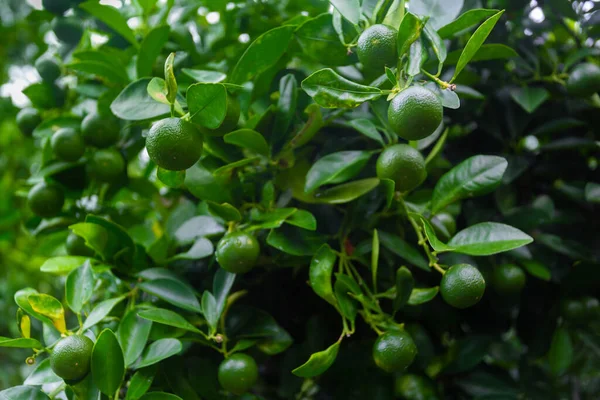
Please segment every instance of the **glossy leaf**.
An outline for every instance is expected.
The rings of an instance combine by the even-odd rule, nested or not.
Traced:
[[[64,309],[61,303],[55,298],[49,295],[43,294],[30,294],[28,297],[29,304],[34,311],[50,319],[54,327],[61,333],[67,332]]]
[[[437,236],[434,229],[429,220],[422,217],[420,217],[424,230],[426,236],[431,246],[435,251],[439,253],[439,252],[452,251],[453,249],[452,247],[447,245],[440,240]]]
[[[174,63],[175,53],[170,53],[167,57],[164,66],[164,76],[166,84],[167,90],[167,99],[170,104],[174,104],[177,94],[177,88],[178,88],[176,80],[174,73]]]
[[[591,182],[588,182],[585,187],[585,199],[587,202],[594,203],[600,203],[600,184],[595,183]]]
[[[240,129],[226,134],[223,138],[224,142],[243,148],[248,149],[260,155],[268,156],[270,151],[269,146],[264,137],[260,133],[250,129]]]
[[[504,12],[503,10],[502,10],[487,19],[472,35],[462,52],[458,62],[453,76],[450,82],[454,81],[478,51],[489,35],[497,22]]]
[[[83,328],[84,331],[90,328],[98,323],[104,319],[112,310],[118,303],[119,303],[126,298],[124,296],[120,296],[120,297],[108,299],[98,303],[90,313],[84,323]]]
[[[470,197],[482,195],[491,192],[501,183],[502,177],[508,165],[507,161],[503,157],[478,155],[469,158],[456,166],[440,178],[434,189],[431,205],[432,212],[435,213],[441,210],[448,205],[460,199]]]
[[[132,365],[139,357],[142,353],[146,345],[152,325],[151,321],[138,316],[139,309],[134,308],[125,314],[125,315],[120,322],[117,332],[117,336],[123,350],[125,365],[128,366]]]
[[[335,18],[331,13],[324,13],[306,21],[296,29],[295,36],[305,56],[320,62],[322,64],[330,66],[340,66],[350,64],[354,59],[349,56],[347,49],[340,40],[338,33],[335,29],[333,22]]]
[[[80,313],[84,304],[89,301],[93,293],[94,278],[91,265],[89,262],[85,262],[82,266],[70,272],[66,279],[65,290],[65,299],[71,310],[76,313]]]
[[[428,272],[431,270],[428,263],[424,257],[420,252],[398,236],[381,231],[379,231],[379,238],[381,243],[385,248],[410,263]]]
[[[141,398],[150,388],[154,379],[156,372],[156,366],[151,366],[144,368],[140,369],[134,373],[130,380],[125,400],[137,400]]]
[[[29,316],[25,312],[22,308],[18,308],[17,313],[17,326],[20,333],[23,338],[31,338],[31,320]]]
[[[296,28],[295,26],[282,26],[270,30],[264,33],[251,43],[239,60],[231,72],[230,79],[231,83],[240,84],[248,81],[255,76],[266,70],[277,62],[285,52]]]
[[[181,171],[172,171],[166,170],[158,166],[157,171],[157,178],[163,183],[167,186],[171,188],[178,188],[183,187],[185,180],[186,172],[185,170]]]
[[[90,259],[86,257],[76,256],[58,256],[56,257],[48,258],[42,265],[39,269],[43,272],[55,274],[60,275],[64,275],[81,266]]]
[[[154,77],[149,81],[147,88],[147,92],[149,96],[156,101],[164,104],[171,105],[167,97],[168,93],[168,90],[166,82],[163,78]]]
[[[27,378],[24,382],[25,385],[35,386],[39,386],[50,383],[61,382],[62,378],[58,377],[51,368],[50,362],[50,358],[47,358],[39,363]]]
[[[136,363],[135,368],[138,369],[152,365],[177,354],[182,351],[182,345],[179,340],[171,338],[166,338],[164,339],[160,339],[149,345],[143,353],[138,363]]]
[[[544,102],[550,98],[550,94],[547,90],[543,88],[527,87],[521,87],[523,88],[514,89],[510,91],[511,98],[524,109],[527,113],[531,114],[532,113],[541,106]]]
[[[580,243],[570,240],[561,238],[560,236],[549,234],[538,234],[536,237],[536,242],[545,246],[552,251],[566,256],[575,260],[591,260],[593,257],[589,249]]]
[[[336,342],[325,350],[311,354],[310,358],[307,362],[293,370],[292,373],[297,376],[304,378],[310,378],[321,375],[334,363],[338,353],[340,345],[340,341]]]
[[[207,203],[209,212],[214,215],[226,221],[234,221],[239,222],[242,218],[240,213],[235,207],[228,203],[219,204],[215,202],[209,201]]]
[[[100,225],[92,223],[83,222],[68,226],[74,234],[75,234],[83,238],[87,247],[91,248],[96,253],[104,259],[110,259],[116,250],[109,237],[109,231]]]
[[[435,30],[436,30],[454,20],[459,13],[463,6],[463,0],[412,0],[410,7],[410,11],[418,15],[429,16],[430,18],[430,23]]]
[[[350,121],[350,125],[359,132],[365,136],[378,142],[383,146],[386,144],[374,123],[367,119],[358,119]]]
[[[413,77],[421,73],[421,69],[427,57],[427,54],[424,48],[423,44],[421,40],[417,40],[410,46],[409,53],[409,58],[408,62],[407,71],[408,75]]]
[[[113,396],[123,380],[125,371],[125,363],[123,353],[120,345],[114,333],[110,329],[105,329],[98,337],[94,345],[91,357],[91,368],[93,379],[95,384],[101,392],[108,396]]]
[[[453,249],[452,251],[469,255],[482,256],[490,255],[514,249],[528,244],[532,242],[533,238],[516,228],[503,224],[492,222],[484,222],[469,227],[459,232],[447,243]]]
[[[305,210],[298,210],[289,217],[284,221],[285,223],[299,227],[308,230],[315,231],[317,227],[317,221],[313,214]]]
[[[311,256],[316,252],[325,241],[324,237],[318,233],[299,228],[283,225],[281,228],[272,230],[267,237],[267,243],[271,246],[285,253],[297,256]]]
[[[217,313],[220,317],[225,307],[228,295],[234,283],[236,278],[236,274],[227,271],[221,268],[220,267],[214,275],[213,284],[213,290],[212,292],[215,298],[216,302],[216,307]]]
[[[84,61],[75,61],[68,64],[67,67],[71,70],[89,75],[93,75],[106,81],[122,85],[128,83],[129,79],[125,71],[118,66],[101,62],[90,60],[86,60]]]
[[[438,74],[440,73],[447,56],[447,50],[445,45],[443,41],[431,25],[430,23],[426,23],[424,27],[424,33],[432,49],[438,60]]]
[[[342,151],[324,156],[315,162],[307,173],[305,187],[305,192],[310,193],[322,186],[328,184],[341,183],[350,179],[359,173],[371,157],[372,153],[365,151]]]
[[[550,281],[552,275],[550,270],[547,266],[540,262],[535,260],[520,260],[519,262],[525,269],[528,273],[536,277],[545,281]]]
[[[451,22],[445,25],[438,30],[440,37],[444,39],[449,38],[466,30],[474,26],[483,20],[490,17],[498,12],[498,10],[484,9],[472,9],[467,11]]]
[[[152,67],[166,42],[167,42],[170,31],[170,26],[158,26],[153,29],[147,34],[142,42],[137,56],[136,67],[138,78],[144,77],[152,75]]]
[[[93,1],[88,1],[78,6],[83,9],[96,18],[100,20],[119,34],[132,44],[137,47],[138,45],[137,41],[133,32],[129,27],[126,20],[121,14],[118,9],[111,6],[98,4],[98,3],[92,0]]]
[[[41,349],[44,347],[38,340],[30,338],[9,338],[0,336],[0,347],[19,348],[37,349]]]
[[[346,284],[344,280],[336,279],[334,286],[334,291],[338,306],[340,311],[342,315],[353,323],[355,319],[358,312],[358,306],[356,300],[351,297],[349,293],[352,293],[352,289]]]
[[[129,84],[128,86],[124,88],[114,101],[111,103],[110,108],[113,114],[118,117],[125,120],[139,121],[146,120],[168,115],[170,111],[169,105],[163,104],[156,101],[147,93],[147,88],[152,78],[143,78]]]
[[[375,99],[381,96],[381,90],[375,87],[366,86],[355,83],[339,75],[331,69],[327,68],[315,72],[302,81],[301,85],[303,89],[316,103],[325,108],[354,108],[366,101]]]
[[[39,294],[36,290],[32,288],[24,288],[16,292],[14,296],[14,300],[16,304],[30,315],[46,324],[52,325],[51,319],[35,311],[32,306],[29,302],[29,296],[33,294]]]
[[[0,391],[0,400],[51,400],[46,394],[36,387],[32,386],[16,386]]]
[[[315,196],[318,202],[330,204],[343,204],[354,200],[364,195],[379,186],[380,180],[376,178],[368,178],[366,179],[358,180],[336,186],[316,193]]]
[[[330,2],[341,15],[354,25],[358,25],[360,18],[360,7],[359,0],[330,0]]]
[[[191,121],[196,124],[211,129],[215,129],[219,127],[225,118],[227,107],[227,92],[224,86],[218,83],[196,83],[188,87],[186,98]]]
[[[227,77],[224,73],[216,71],[191,69],[187,68],[182,68],[182,72],[191,78],[198,82],[205,83],[218,83],[224,81]]]
[[[559,327],[554,333],[548,354],[548,360],[552,373],[556,375],[561,375],[569,368],[573,361],[574,355],[574,350],[572,341],[568,330],[564,327]]]
[[[408,304],[413,306],[425,303],[433,300],[439,291],[439,286],[428,288],[414,288],[411,293],[407,303]]]
[[[202,312],[207,322],[211,328],[211,332],[216,332],[218,322],[220,316],[217,307],[217,303],[214,296],[209,291],[205,291],[202,296],[201,306]]]
[[[196,216],[183,223],[175,232],[175,239],[181,244],[187,244],[192,242],[198,238],[208,236],[220,234],[225,231],[224,227],[212,217],[208,216]]]
[[[142,400],[182,400],[182,398],[176,395],[170,393],[162,392],[150,392],[145,394],[139,399]]]
[[[200,331],[183,317],[179,314],[173,311],[165,309],[157,308],[151,308],[138,311],[138,316],[144,319],[151,321],[185,330],[192,332],[199,333]]]
[[[377,292],[377,284],[379,261],[380,249],[380,245],[378,233],[377,229],[374,229],[373,232],[372,244],[371,253],[371,268],[374,291]]]
[[[397,311],[403,307],[409,300],[414,287],[414,279],[412,274],[409,269],[403,266],[396,271],[396,279],[395,283],[396,295],[395,299],[393,301],[393,307],[394,311]]]
[[[190,249],[185,252],[177,254],[170,259],[170,261],[175,260],[196,260],[208,257],[214,253],[214,247],[211,241],[205,238],[198,238],[191,247]]]
[[[201,312],[201,308],[195,293],[191,291],[189,287],[180,283],[177,281],[166,279],[156,279],[138,284],[138,287],[142,290],[159,298],[169,303],[186,310],[194,312]]]
[[[332,278],[333,270],[337,257],[334,251],[326,244],[323,244],[314,255],[311,261],[309,269],[309,279],[310,285],[316,294],[334,306],[336,306],[337,302],[333,293]]]

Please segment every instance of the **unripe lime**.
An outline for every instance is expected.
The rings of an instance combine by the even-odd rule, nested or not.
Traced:
[[[440,99],[431,91],[421,86],[412,86],[404,90],[394,97],[390,103],[388,110],[388,120],[394,132],[400,137],[407,140],[419,140],[429,136],[434,133],[442,121],[443,115],[443,108]]]

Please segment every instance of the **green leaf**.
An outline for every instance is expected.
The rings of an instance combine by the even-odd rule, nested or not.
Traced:
[[[225,228],[212,217],[208,216],[197,216],[188,220],[177,229],[174,236],[179,244],[188,244],[194,241],[198,238],[207,236],[218,235],[225,232]]]
[[[149,392],[144,395],[139,399],[142,400],[182,400],[182,398],[176,395],[164,392]]]
[[[135,373],[130,380],[127,391],[126,400],[138,400],[148,391],[151,386],[155,376],[157,369],[155,365],[150,367],[143,368],[135,372]]]
[[[324,156],[315,162],[307,173],[305,187],[305,192],[309,193],[314,191],[323,185],[329,184],[340,183],[347,181],[359,173],[371,157],[372,152],[362,151],[341,151]]]
[[[475,54],[470,61],[470,63],[481,61],[486,61],[500,59],[508,59],[518,57],[518,53],[511,48],[503,44],[483,44]],[[456,50],[448,54],[445,63],[447,65],[453,65],[457,64],[462,53],[462,50]],[[459,88],[464,88],[464,85],[458,85]]]
[[[314,195],[318,202],[330,204],[343,204],[354,200],[364,195],[379,186],[380,180],[376,178],[368,178],[366,179],[358,180],[340,185],[318,192]]]
[[[425,303],[433,300],[439,291],[439,286],[428,288],[414,288],[411,293],[409,298],[407,304],[413,306]]]
[[[220,316],[217,307],[217,303],[213,295],[209,291],[205,291],[202,296],[201,306],[202,310],[202,313],[210,327],[212,333],[216,332]]]
[[[111,6],[98,4],[95,0],[91,0],[79,5],[79,7],[83,9],[93,16],[101,21],[119,34],[136,47],[139,47],[133,31],[129,27],[126,20],[117,9]]]
[[[190,249],[183,253],[179,253],[170,258],[169,261],[180,260],[196,260],[208,257],[214,253],[214,247],[211,241],[205,238],[198,238],[194,243]]]
[[[351,81],[339,75],[329,67],[315,72],[301,82],[302,88],[316,103],[325,108],[355,108],[366,101],[375,99],[381,96],[381,90],[375,87],[361,85]]]
[[[437,236],[434,229],[429,220],[419,216],[423,225],[425,234],[432,248],[438,253],[447,251],[451,251],[454,249],[447,245],[440,240]]]
[[[144,319],[151,321],[185,330],[196,333],[200,333],[200,330],[187,321],[186,319],[179,314],[170,310],[158,308],[151,308],[138,311],[138,316]]]
[[[149,96],[156,101],[163,104],[170,105],[170,103],[167,98],[168,90],[166,85],[166,81],[162,78],[154,77],[149,81],[147,88],[147,92]]]
[[[275,110],[275,119],[273,123],[273,130],[270,137],[270,141],[275,149],[279,150],[288,138],[288,134],[291,124],[294,119],[296,111],[296,107],[298,96],[297,81],[294,75],[290,73],[281,78],[279,85],[279,97],[277,102],[277,106]]]
[[[352,127],[365,136],[378,142],[384,147],[385,143],[382,137],[377,128],[373,122],[367,119],[357,119],[349,122]]]
[[[599,184],[592,182],[588,182],[585,187],[585,199],[587,202],[594,203],[600,203],[600,184]]]
[[[477,24],[484,19],[488,18],[498,13],[498,10],[486,9],[471,9],[462,14],[458,18],[442,27],[437,31],[441,38],[446,39],[461,33]]]
[[[109,329],[105,329],[99,335],[94,345],[91,357],[91,368],[93,379],[95,384],[101,392],[108,396],[113,396],[116,391],[120,386],[123,380],[125,371],[125,365],[123,353],[120,345],[114,333]]]
[[[235,221],[237,222],[241,221],[242,217],[239,211],[235,207],[228,203],[219,204],[211,201],[207,201],[208,210],[211,214],[220,218],[226,221]]]
[[[285,253],[297,256],[312,256],[321,246],[325,242],[325,238],[319,233],[299,228],[283,225],[281,228],[272,230],[267,237],[267,243],[271,246]]]
[[[409,53],[409,58],[408,62],[407,71],[408,75],[413,77],[421,73],[421,69],[427,58],[427,54],[425,50],[421,40],[417,40],[410,46]]]
[[[307,230],[315,231],[317,227],[317,223],[316,219],[313,214],[305,210],[298,210],[291,215],[291,216],[287,218],[284,222]]]
[[[503,224],[492,222],[484,222],[469,227],[459,232],[449,241],[448,246],[452,247],[454,252],[477,256],[485,256],[507,251],[526,245],[532,242],[533,238],[516,228]]]
[[[73,233],[83,238],[87,247],[91,248],[96,253],[100,255],[104,259],[110,259],[117,249],[110,245],[109,244],[109,233],[103,226],[96,224],[83,222],[68,226],[73,232]]]
[[[64,309],[60,301],[50,295],[33,293],[29,295],[27,299],[31,307],[35,312],[48,318],[52,321],[52,325],[61,333],[67,332]]]
[[[359,0],[330,0],[330,2],[341,15],[350,22],[355,25],[358,25],[360,18],[360,7]]]
[[[166,83],[167,91],[167,99],[170,104],[174,104],[175,100],[177,96],[177,88],[178,90],[176,79],[174,73],[174,63],[175,53],[170,53],[165,62],[164,67],[164,78]]]
[[[166,170],[158,166],[157,171],[157,177],[162,183],[171,188],[179,188],[183,187],[185,180],[186,172],[185,170],[179,171],[172,171]]]
[[[414,287],[414,279],[412,274],[410,270],[403,266],[396,271],[396,279],[395,284],[396,292],[396,296],[393,301],[393,307],[394,311],[400,310],[409,300]]]
[[[16,386],[0,391],[0,400],[51,400],[46,394],[36,387],[30,386]]]
[[[211,129],[216,129],[222,124],[225,118],[227,109],[227,92],[224,86],[219,83],[196,83],[188,87],[186,97],[191,120],[195,124]]]
[[[215,274],[213,281],[213,292],[217,305],[217,313],[220,317],[225,307],[228,295],[234,283],[236,278],[236,274],[227,271],[221,268],[219,268]]]
[[[507,161],[503,157],[479,155],[468,158],[456,166],[440,178],[434,189],[431,204],[431,209],[433,213],[437,213],[448,205],[458,200],[469,197],[479,196],[491,192],[501,183],[502,177],[508,165]]]
[[[51,319],[35,311],[29,302],[29,296],[33,294],[39,294],[36,290],[32,288],[25,288],[16,292],[14,296],[14,300],[16,304],[30,315],[44,323],[48,325],[52,325]]]
[[[97,304],[95,308],[90,313],[84,323],[83,327],[83,331],[87,330],[101,321],[107,316],[118,303],[125,299],[124,295],[119,297],[105,300]]]
[[[29,338],[9,338],[0,336],[0,347],[17,348],[22,348],[41,349],[45,347],[37,340]]]
[[[390,251],[413,265],[417,266],[425,271],[430,272],[430,268],[428,263],[424,257],[420,252],[398,236],[381,231],[380,230],[379,237],[382,245]]]
[[[177,354],[182,351],[182,345],[179,340],[171,338],[164,338],[156,341],[149,345],[143,353],[139,361],[134,368],[138,369],[152,365]]]
[[[424,30],[425,36],[429,42],[433,51],[436,56],[438,60],[438,75],[441,71],[447,56],[447,50],[445,45],[443,41],[428,21],[428,23],[424,25]]]
[[[138,284],[138,287],[142,290],[180,308],[193,312],[201,313],[201,308],[194,292],[187,286],[180,283],[180,282],[168,279],[158,279],[144,282]]]
[[[438,29],[451,21],[453,21],[460,12],[463,6],[463,0],[411,0],[410,7],[411,12],[416,14],[430,17],[430,23],[434,29]]]
[[[236,169],[238,169],[247,165],[255,163],[259,161],[261,157],[250,157],[237,161],[231,163],[221,167],[213,171],[213,174],[217,176],[220,175],[224,175],[230,174]]]
[[[64,95],[57,86],[42,82],[29,85],[21,92],[28,97],[34,107],[44,109],[50,109],[61,105],[64,101]]]
[[[574,355],[574,351],[571,337],[568,331],[565,327],[560,327],[554,332],[548,355],[548,360],[552,373],[556,375],[561,375],[566,372],[573,362]]]
[[[405,12],[405,3],[401,0],[393,0],[386,13],[382,23],[389,26],[393,27],[394,29],[398,29],[400,25]]]
[[[317,250],[312,259],[309,268],[309,281],[311,287],[315,293],[335,307],[337,303],[336,299],[333,293],[332,280],[332,276],[333,270],[337,257],[334,251],[326,243]]]
[[[262,310],[246,306],[237,306],[228,312],[227,322],[232,325],[226,332],[233,332],[236,338],[243,338],[260,339],[257,343],[258,348],[265,353],[269,355],[273,355],[278,354],[284,351],[293,343],[293,339],[286,330],[279,326],[272,316]]]
[[[260,155],[269,156],[270,151],[269,146],[264,137],[260,133],[250,129],[242,129],[228,133],[222,138],[226,143],[250,150]]]
[[[93,293],[94,282],[94,278],[91,265],[89,261],[87,261],[80,267],[70,272],[66,279],[65,290],[65,298],[68,305],[72,311],[78,314],[81,312],[83,305],[89,301]]]
[[[502,10],[487,19],[474,33],[470,38],[462,52],[450,83],[454,81],[478,51],[489,35],[497,22],[504,12],[504,10]]]
[[[103,62],[90,60],[85,60],[83,61],[75,61],[66,65],[66,67],[72,70],[89,75],[93,75],[100,78],[104,78],[105,81],[121,85],[129,82],[129,78],[125,72],[120,66],[112,64],[107,64]]]
[[[321,64],[331,66],[341,66],[346,65],[356,60],[349,56],[346,46],[341,42],[338,34],[334,29],[332,13],[324,13],[306,21],[299,27],[294,34],[305,56],[317,61]]]
[[[536,241],[553,251],[566,256],[575,260],[592,260],[593,256],[587,247],[577,242],[559,237],[560,236],[549,234],[538,234],[536,237]]]
[[[79,129],[81,125],[81,120],[79,117],[67,116],[58,116],[60,117],[50,118],[46,119],[37,126],[34,130],[32,134],[33,138],[43,138],[50,137],[58,130],[62,128],[66,128]]]
[[[150,78],[143,78],[133,82],[123,89],[114,101],[110,104],[110,109],[114,115],[121,119],[135,121],[149,120],[170,114],[170,106],[156,101],[149,95],[147,91],[148,85],[152,79]]]
[[[82,265],[90,259],[86,257],[76,256],[58,256],[56,257],[48,258],[42,265],[39,269],[43,272],[50,273],[58,275],[65,275]]]
[[[62,379],[55,374],[51,368],[50,362],[50,358],[47,358],[39,363],[36,367],[27,378],[24,382],[25,385],[34,386],[41,386],[45,384],[53,383],[62,381]]]
[[[221,82],[225,80],[227,76],[223,73],[217,71],[203,70],[192,69],[186,68],[182,68],[182,72],[198,82],[205,83],[217,83]]]
[[[292,373],[297,376],[304,378],[310,378],[318,376],[322,374],[332,366],[337,356],[340,345],[340,341],[336,342],[325,350],[311,354],[309,360],[302,365],[294,369]]]
[[[152,67],[168,39],[170,31],[170,26],[158,26],[153,29],[147,34],[142,42],[137,56],[136,67],[138,78],[150,76],[152,75]]]
[[[443,132],[443,133],[439,138],[431,151],[427,156],[425,160],[425,164],[427,165],[437,157],[441,152],[445,144],[446,140],[448,136],[449,130],[447,127]],[[425,145],[427,138],[418,141],[418,145]],[[428,145],[424,147],[425,149]],[[421,147],[418,148],[421,149]]]
[[[286,26],[281,26],[270,30],[262,34],[250,44],[233,69],[230,78],[231,83],[238,84],[245,83],[255,76],[265,71],[276,63],[287,50],[290,41],[297,26],[290,25]]]
[[[214,201],[219,203],[226,202],[232,202],[231,187],[226,184],[226,180],[223,178],[214,176],[212,172],[203,165],[202,164],[202,160],[186,171],[185,186],[191,194],[200,199]]]
[[[152,323],[150,320],[142,318],[138,315],[139,309],[134,308],[126,313],[120,322],[117,331],[117,336],[123,350],[125,363],[126,367],[132,365],[141,355],[145,347],[151,331]]]
[[[521,88],[515,88],[510,91],[511,98],[524,109],[527,113],[531,114],[532,113],[541,106],[544,102],[550,98],[550,94],[547,90],[543,88],[529,87],[523,87]]]
[[[347,282],[342,279],[336,279],[334,286],[334,291],[338,306],[340,311],[342,315],[353,323],[354,323],[358,310],[357,302],[354,298],[349,295],[349,293],[352,293],[352,289],[347,285]],[[339,273],[335,276],[341,276]]]
[[[526,269],[528,273],[536,277],[545,281],[550,281],[551,277],[551,272],[549,268],[541,262],[534,260],[520,260],[519,263]]]
[[[377,229],[374,229],[373,232],[372,244],[371,255],[371,263],[372,279],[375,293],[377,291],[377,287],[378,269],[379,265],[380,245],[378,233]]]

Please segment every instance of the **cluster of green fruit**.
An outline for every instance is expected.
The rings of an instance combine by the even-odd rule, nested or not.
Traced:
[[[79,43],[80,40],[83,35],[83,29],[78,19],[74,16],[64,16],[65,13],[72,8],[83,2],[83,0],[42,0],[42,5],[45,10],[49,11],[55,15],[52,21],[51,29],[59,40],[70,46],[74,46]]]

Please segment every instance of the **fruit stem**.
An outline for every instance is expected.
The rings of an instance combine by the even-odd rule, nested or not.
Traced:
[[[451,84],[442,80],[426,71],[425,69],[421,69],[421,72],[432,80],[439,85],[442,89],[446,89],[450,88],[451,90],[455,90],[456,85]]]
[[[48,398],[53,399],[59,394],[63,391],[64,391],[66,387],[66,383],[63,383],[56,388],[50,393],[48,394]]]

